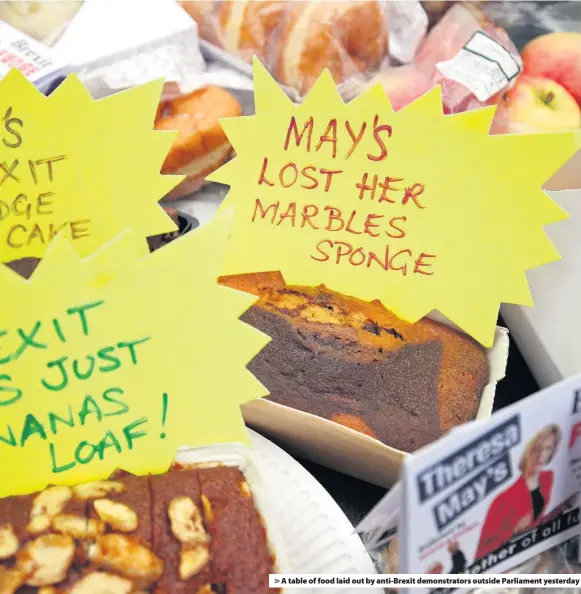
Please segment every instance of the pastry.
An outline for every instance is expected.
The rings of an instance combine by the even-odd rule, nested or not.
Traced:
[[[163,475],[139,477],[120,472],[107,481],[99,481],[71,487],[52,487],[40,493],[22,497],[9,497],[0,500],[0,591],[4,594],[23,594],[42,590],[54,594],[146,594],[216,594],[221,593],[260,594],[269,592],[267,576],[275,571],[263,523],[243,474],[236,468],[223,466],[211,468],[176,467]]]
[[[199,3],[183,2],[183,6],[198,24],[201,37],[247,62],[251,62],[253,56],[257,56],[280,82],[296,89],[303,94],[307,92],[325,68],[329,69],[336,83],[341,83],[350,76],[361,72],[365,73],[378,67],[388,53],[388,30],[385,12],[381,2],[375,0],[314,2],[231,0],[213,3],[213,7],[203,3]]]
[[[180,1],[182,7],[193,19],[197,24],[200,37],[205,40],[217,46],[221,46],[221,34],[218,26],[217,13],[220,3],[214,0],[196,0],[192,1]]]
[[[180,4],[197,23],[201,38],[249,62],[255,54],[261,61],[266,62],[266,51],[270,43],[272,34],[284,19],[287,9],[291,2],[287,1],[251,0],[238,0],[219,2],[198,2],[184,1]]]
[[[392,447],[411,452],[433,441],[452,428],[475,418],[488,376],[488,363],[484,349],[469,337],[443,324],[426,318],[413,325],[402,321],[376,301],[369,303],[333,292],[323,287],[286,286],[278,273],[221,277],[221,284],[259,295],[259,301],[243,315],[242,320],[271,336],[272,340],[247,367],[270,392],[269,400],[334,421],[371,436]]]
[[[221,35],[221,47],[232,54],[237,55],[249,63],[255,54],[264,63],[267,59],[267,55],[270,49],[276,50],[273,36],[284,20],[291,3],[282,1],[270,1],[266,0],[258,2],[251,0],[222,2],[218,14],[218,24]]]
[[[274,77],[280,82],[297,89],[303,94],[309,90],[324,69],[328,69],[337,85],[356,73],[365,73],[378,67],[387,54],[388,40],[386,17],[380,2],[363,0],[356,2],[302,2],[292,3],[287,19],[280,29],[278,40],[279,49],[273,68]]]
[[[241,108],[236,99],[228,92],[217,87],[210,86],[162,103],[159,109],[155,124],[156,130],[177,130],[178,134],[171,147],[162,168],[162,173],[171,174],[186,175],[187,179],[175,188],[166,198],[176,198],[184,195],[186,182],[190,192],[204,184],[204,178],[223,164],[231,154],[231,147],[219,122],[220,118],[241,116]]]

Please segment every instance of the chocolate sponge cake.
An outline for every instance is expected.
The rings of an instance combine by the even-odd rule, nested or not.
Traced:
[[[64,486],[53,487],[32,495],[0,499],[0,594],[263,594],[280,591],[268,588],[268,575],[275,572],[273,556],[269,550],[265,528],[244,475],[237,468],[220,466],[212,468],[176,467],[164,475],[140,476],[118,473],[106,481],[98,481],[70,487]]]
[[[377,302],[369,303],[333,292],[323,287],[286,286],[280,274],[260,274],[223,277],[221,283],[259,296],[259,301],[243,315],[243,320],[270,336],[272,340],[248,367],[270,392],[269,400],[337,422],[369,435],[394,448],[410,453],[433,441],[451,428],[475,418],[488,376],[488,363],[484,349],[469,337],[443,324],[427,319],[411,324],[402,321]]]

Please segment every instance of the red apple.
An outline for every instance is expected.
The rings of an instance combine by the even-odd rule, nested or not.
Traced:
[[[519,79],[514,87],[505,96],[497,112],[492,128],[492,133],[524,133],[570,131],[581,128],[581,110],[571,95],[560,84],[548,79],[524,76]]]
[[[524,48],[522,55],[524,66],[524,74],[530,76],[548,78],[558,83],[566,89],[579,105],[581,105],[581,33],[575,32],[560,32],[543,35],[533,40]]]

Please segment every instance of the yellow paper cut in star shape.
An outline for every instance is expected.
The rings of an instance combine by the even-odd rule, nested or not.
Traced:
[[[161,176],[160,169],[176,133],[152,130],[163,83],[157,81],[95,101],[75,75],[70,75],[49,97],[45,97],[18,71],[12,70],[0,83],[0,261],[5,262],[26,257],[42,257],[51,240],[58,232],[70,240],[79,255],[86,256],[127,228],[133,228],[141,251],[146,252],[145,237],[175,230],[175,225],[159,205],[159,200],[183,178],[179,176]]]
[[[375,86],[345,105],[326,70],[301,105],[294,105],[256,59],[254,69],[256,116],[222,120],[223,127],[238,156],[209,178],[232,186],[222,207],[235,206],[235,223],[226,258],[224,275],[280,270],[288,284],[325,285],[334,290],[366,300],[377,299],[399,316],[413,323],[436,309],[486,346],[491,346],[500,302],[532,304],[525,272],[559,257],[542,226],[567,216],[540,188],[579,148],[579,137],[572,133],[513,136],[488,136],[494,107],[444,117],[439,86],[402,110],[394,112],[382,88]]]
[[[32,492],[49,484],[66,484],[108,477],[116,467],[138,474],[165,472],[180,446],[195,446],[221,442],[247,442],[248,438],[239,405],[268,393],[245,367],[270,339],[238,318],[253,304],[255,297],[216,284],[232,222],[232,213],[225,213],[205,227],[195,230],[148,256],[140,257],[126,247],[127,237],[121,237],[83,260],[63,237],[56,237],[30,281],[26,281],[6,267],[0,267],[0,284],[4,301],[0,324],[0,463],[2,467],[1,496]],[[116,257],[129,263],[123,272],[115,265]]]

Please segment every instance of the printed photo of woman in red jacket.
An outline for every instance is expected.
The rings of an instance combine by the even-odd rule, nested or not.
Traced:
[[[539,431],[529,442],[523,452],[519,464],[520,477],[509,487],[494,499],[489,509],[482,528],[478,547],[474,560],[480,559],[509,541],[516,535],[527,531],[551,519],[545,513],[551,497],[554,480],[554,472],[544,468],[553,460],[561,440],[561,431],[558,425],[551,424]],[[549,516],[558,515],[565,504],[552,512]]]

